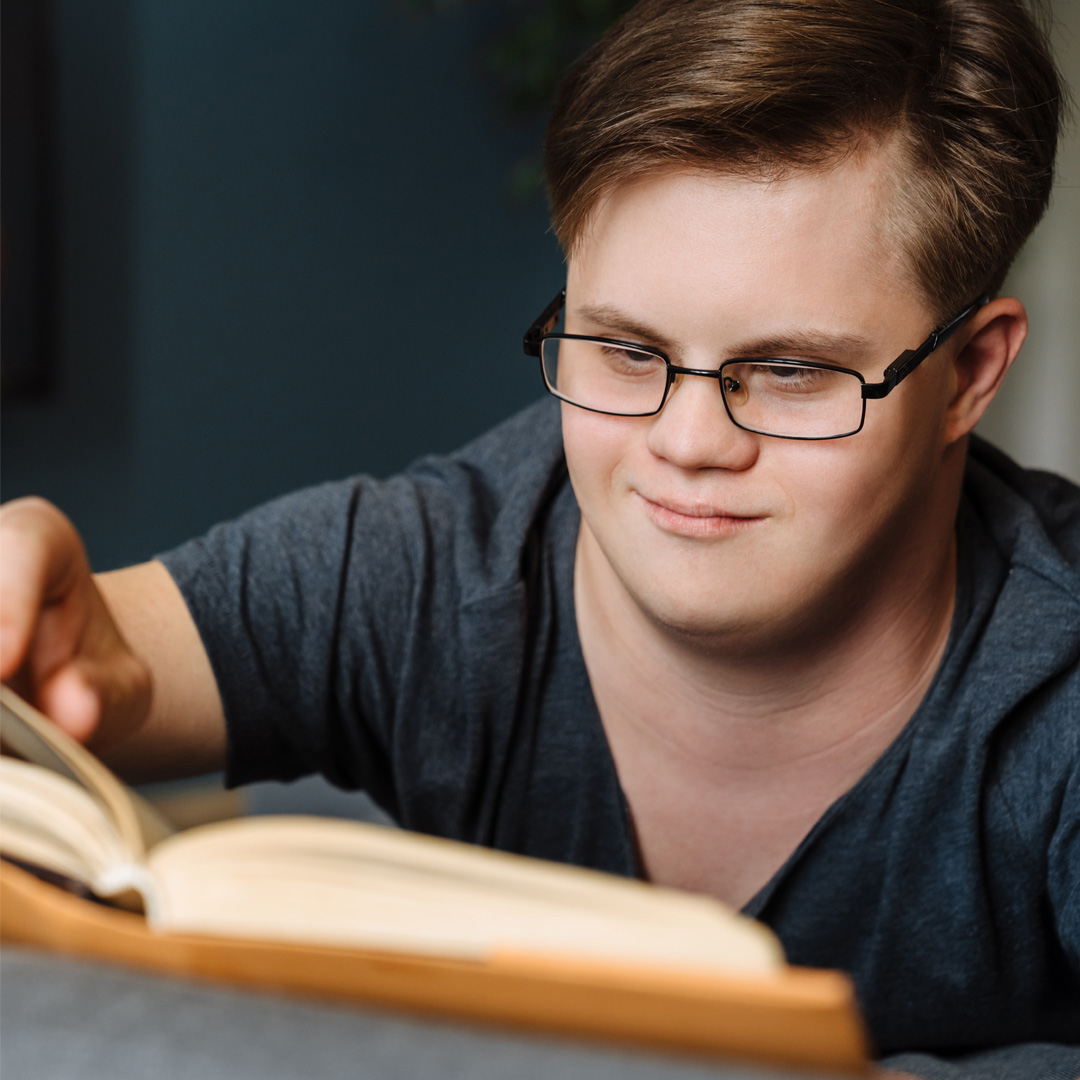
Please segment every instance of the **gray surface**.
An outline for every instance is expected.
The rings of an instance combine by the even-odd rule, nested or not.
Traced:
[[[194,982],[149,976],[118,967],[90,964],[9,946],[0,958],[0,1028],[0,1067],[4,1080],[205,1080],[216,1077],[258,1080],[281,1078],[376,1080],[431,1077],[443,1080],[513,1077],[517,1080],[581,1077],[593,1080],[786,1080],[799,1074],[741,1066],[721,1066],[692,1060],[416,1019],[372,1009],[323,1005],[298,999],[229,990]]]

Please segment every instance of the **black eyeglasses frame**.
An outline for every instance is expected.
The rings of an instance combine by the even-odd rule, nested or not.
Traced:
[[[884,398],[905,379],[967,319],[990,300],[990,294],[985,294],[965,308],[955,318],[935,329],[917,348],[903,351],[885,370],[881,382],[868,383],[860,372],[845,367],[818,362],[766,357],[737,357],[724,361],[717,369],[693,369],[675,365],[663,351],[656,348],[612,338],[552,332],[565,305],[567,292],[563,287],[529,327],[523,338],[524,354],[539,359],[545,385],[553,395],[565,401],[548,383],[543,367],[542,344],[545,339],[589,340],[656,356],[665,362],[667,377],[661,402],[655,410],[631,414],[610,412],[567,401],[576,407],[600,414],[636,418],[656,415],[661,412],[677,376],[688,375],[719,379],[726,412],[734,425],[740,429],[774,438],[803,441],[821,441],[849,437],[858,433],[865,424],[866,400]],[[813,368],[843,373],[857,378],[861,386],[862,407],[859,425],[850,431],[835,435],[823,436],[779,435],[749,427],[739,422],[732,414],[723,385],[723,371],[728,365],[750,362]]]

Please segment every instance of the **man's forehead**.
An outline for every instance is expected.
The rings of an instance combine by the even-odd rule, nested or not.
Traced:
[[[729,344],[748,356],[796,351],[857,357],[882,339],[874,308],[904,307],[906,323],[914,306],[919,328],[934,318],[905,251],[892,238],[891,214],[880,202],[881,163],[850,159],[844,167],[766,179],[685,170],[657,172],[611,192],[568,260],[568,319],[674,348],[681,333],[694,333],[691,324],[725,318],[733,335]]]
[[[686,209],[687,235],[671,235],[672,242],[695,239],[706,230],[716,230],[719,239],[730,226],[743,222],[760,225],[764,243],[768,224],[780,213],[795,227],[787,235],[793,244],[806,242],[804,235],[817,223],[830,220],[832,228],[849,235],[857,231],[879,260],[897,264],[913,279],[896,210],[898,173],[895,150],[890,146],[848,155],[827,167],[746,173],[714,168],[658,168],[610,186],[594,204],[575,243],[568,253],[569,265],[595,254],[598,245],[647,237],[652,230],[670,230],[662,215],[676,200]],[[785,236],[767,237],[772,244],[783,243]],[[713,210],[718,204],[722,209],[719,217]]]
[[[879,134],[868,132],[862,137],[840,146],[832,156],[814,165],[802,165],[780,161],[748,165],[726,164],[720,161],[653,166],[612,181],[601,190],[586,215],[584,225],[567,255],[570,259],[611,208],[611,204],[653,187],[659,180],[681,178],[697,181],[703,191],[711,185],[721,186],[749,201],[759,200],[763,195],[780,198],[795,188],[842,192],[853,214],[860,205],[875,211],[883,222],[891,210],[897,186],[910,167],[904,142],[898,133]]]

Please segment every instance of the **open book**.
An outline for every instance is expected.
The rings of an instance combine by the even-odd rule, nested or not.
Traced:
[[[703,1037],[648,1036],[630,1016],[623,1025],[627,1036],[810,1064],[859,1065],[866,1056],[848,982],[835,972],[797,972],[785,965],[780,945],[768,929],[712,900],[599,873],[357,822],[301,817],[245,818],[177,832],[92,755],[5,686],[0,691],[3,744],[16,755],[0,757],[0,854],[4,856],[3,936],[166,968],[446,1011],[602,1034],[618,1034],[618,997],[660,995],[678,1012],[689,996],[718,1008],[733,995],[767,1019],[772,1001],[778,1024],[800,1007],[819,1029],[798,1052],[740,1045],[705,1032]],[[384,994],[370,971],[453,975],[451,1000],[433,998],[431,985]],[[606,1019],[565,1023],[535,1005],[575,986]],[[331,959],[345,966],[319,975],[320,964]],[[508,987],[527,991],[517,1006]]]

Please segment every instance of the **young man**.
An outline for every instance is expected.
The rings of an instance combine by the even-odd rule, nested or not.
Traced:
[[[1015,0],[808,0],[782,5],[730,0],[645,0],[570,73],[548,135],[548,174],[555,226],[568,256],[567,287],[525,335],[554,395],[450,458],[428,461],[384,484],[362,478],[295,494],[143,566],[92,579],[74,529],[54,508],[26,500],[4,511],[2,675],[135,776],[228,767],[232,783],[320,771],[341,786],[367,789],[407,827],[710,893],[772,924],[792,961],[851,970],[880,1051],[969,1055],[961,1067],[912,1053],[895,1061],[921,1075],[1068,1076],[1079,1067],[1080,949],[1080,490],[1019,468],[970,435],[1018,353],[1027,330],[1023,305],[996,290],[1047,202],[1062,95],[1042,38]]]

